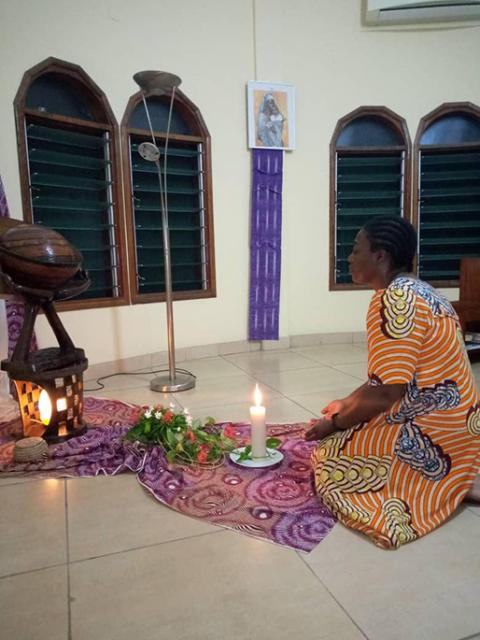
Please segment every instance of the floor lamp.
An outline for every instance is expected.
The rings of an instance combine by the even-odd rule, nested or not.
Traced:
[[[149,70],[136,73],[133,78],[140,88],[149,128],[153,142],[144,142],[139,145],[138,150],[142,158],[156,165],[158,176],[160,192],[160,203],[162,222],[165,292],[167,319],[168,353],[169,369],[167,374],[155,378],[150,382],[150,387],[153,391],[164,392],[177,392],[192,389],[195,385],[195,376],[188,372],[177,370],[175,364],[174,326],[173,317],[171,262],[168,211],[167,172],[167,163],[168,145],[172,112],[176,87],[180,86],[181,80],[178,76],[166,72]],[[145,95],[163,95],[171,92],[169,112],[163,155],[163,177],[160,163],[160,150],[157,146]]]

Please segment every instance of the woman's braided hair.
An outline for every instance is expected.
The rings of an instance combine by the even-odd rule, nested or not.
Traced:
[[[378,251],[382,249],[388,253],[391,259],[391,266],[394,268],[400,268],[410,271],[413,269],[413,261],[417,247],[417,235],[415,229],[410,223],[400,216],[379,215],[369,219],[363,227],[363,229],[369,239],[371,247],[371,251]]]

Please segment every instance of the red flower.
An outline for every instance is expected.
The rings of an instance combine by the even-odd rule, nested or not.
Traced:
[[[198,462],[203,463],[207,462],[208,454],[210,450],[210,446],[207,444],[202,444],[199,451],[197,455],[197,458]]]
[[[224,433],[225,437],[233,439],[235,439],[236,435],[236,430],[233,424],[229,423],[224,428]]]
[[[188,430],[186,433],[186,438],[192,442],[194,442],[196,441],[196,437],[193,431],[192,430]]]
[[[163,416],[163,420],[167,423],[171,422],[174,416],[174,414],[172,411],[168,410]]]

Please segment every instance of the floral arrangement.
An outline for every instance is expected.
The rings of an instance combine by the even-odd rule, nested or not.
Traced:
[[[129,440],[137,441],[147,444],[158,444],[164,449],[168,462],[174,462],[214,466],[222,462],[225,453],[234,449],[236,445],[235,441],[214,428],[215,420],[209,416],[203,425],[200,420],[193,419],[187,408],[180,412],[175,412],[173,403],[168,407],[158,405],[144,409],[140,415],[137,424],[126,433],[125,438]]]

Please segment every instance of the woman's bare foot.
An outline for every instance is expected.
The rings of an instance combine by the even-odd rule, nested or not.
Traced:
[[[477,475],[472,486],[470,490],[466,495],[465,500],[470,502],[479,503],[480,505],[480,475]]]

